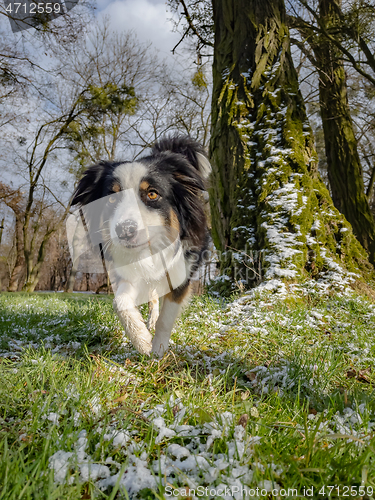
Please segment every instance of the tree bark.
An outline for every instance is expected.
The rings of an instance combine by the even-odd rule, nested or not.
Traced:
[[[77,271],[77,267],[72,262],[72,266],[70,274],[64,291],[67,293],[71,293],[73,292],[76,278]]]
[[[22,228],[22,222],[17,214],[15,217],[15,230],[16,252],[16,261],[13,269],[11,274],[7,290],[10,292],[18,291],[20,287],[20,283],[25,271],[25,263],[22,243],[23,239]]]
[[[24,251],[26,257],[26,261],[27,277],[26,282],[22,290],[28,292],[33,292],[39,281],[41,268],[44,262],[46,254],[47,248],[48,243],[53,233],[57,231],[61,222],[55,226],[55,228],[47,230],[43,237],[42,242],[40,243],[36,260],[36,262],[34,265],[33,258],[33,245],[30,246],[31,250],[27,251],[29,252]],[[25,232],[23,227],[23,229],[23,235]],[[35,232],[33,236],[36,236]]]
[[[350,225],[335,208],[317,170],[317,158],[312,137],[290,52],[289,35],[285,20],[285,8],[283,0],[214,0],[215,39],[213,73],[212,121],[210,151],[213,168],[211,195],[211,210],[214,242],[221,255],[222,284],[230,283],[248,287],[259,281],[260,277],[270,280],[279,278],[292,279],[322,275],[340,263],[350,270],[372,271],[365,253],[354,237]]]
[[[320,105],[324,135],[329,181],[331,189],[333,202],[338,210],[343,213],[352,226],[354,232],[361,244],[369,254],[370,261],[375,265],[375,224],[365,192],[361,165],[348,100],[346,78],[341,51],[322,33],[314,46],[315,55],[319,77],[319,87]],[[321,22],[327,32],[337,27],[340,22],[341,0],[320,0],[319,5]]]

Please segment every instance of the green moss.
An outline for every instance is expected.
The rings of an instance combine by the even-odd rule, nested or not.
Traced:
[[[257,31],[256,38],[239,46],[252,46],[253,53],[235,60],[232,53],[223,59],[224,64],[221,68],[217,58],[214,67],[213,127],[212,132],[213,155],[219,174],[214,176],[215,184],[213,206],[213,222],[220,230],[213,230],[222,251],[228,246],[241,251],[249,241],[253,241],[251,249],[263,251],[265,272],[275,265],[274,272],[289,272],[289,279],[298,280],[310,276],[317,277],[328,270],[330,258],[350,272],[364,272],[368,278],[372,273],[365,253],[354,237],[350,226],[345,219],[334,207],[328,191],[317,172],[317,158],[312,134],[290,54],[288,30],[277,17],[252,24],[252,35]],[[232,31],[221,33],[221,53],[235,42]],[[222,272],[234,278],[233,262],[226,254],[222,260]],[[249,19],[253,19],[253,14],[248,12]]]

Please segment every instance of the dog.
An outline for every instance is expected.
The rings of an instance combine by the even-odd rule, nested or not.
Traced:
[[[211,167],[203,147],[188,136],[168,136],[155,143],[150,154],[134,161],[112,162],[102,161],[88,168],[79,182],[72,199],[72,205],[78,206],[93,245],[99,246],[102,258],[104,258],[115,294],[114,307],[125,330],[125,334],[140,353],[149,355],[153,353],[161,357],[167,349],[173,325],[189,299],[191,278],[201,262],[204,254],[208,247],[209,237],[202,193],[206,188],[206,181],[210,175]],[[146,325],[137,306],[148,301],[149,317]],[[159,315],[159,296],[163,296],[162,304]],[[155,327],[154,338],[150,333]]]

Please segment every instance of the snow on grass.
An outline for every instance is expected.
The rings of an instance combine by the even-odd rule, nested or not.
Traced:
[[[368,472],[364,484],[372,484],[373,464],[367,460],[374,443],[375,409],[372,387],[375,381],[372,369],[375,362],[375,306],[368,300],[349,292],[346,285],[314,286],[310,283],[287,286],[275,278],[230,303],[206,296],[196,298],[175,326],[170,353],[162,360],[140,357],[129,343],[117,342],[118,325],[109,300],[85,299],[78,303],[69,299],[44,296],[3,295],[0,302],[3,362],[0,366],[3,387],[0,391],[1,423],[13,448],[0,448],[2,456],[1,468],[9,498],[16,498],[18,485],[27,484],[30,464],[38,464],[32,485],[43,489],[45,499],[54,494],[67,499],[82,498],[82,493],[101,499],[117,491],[117,497],[144,498],[164,497],[168,484],[177,489],[205,487],[289,487],[316,484],[361,484],[364,466]],[[10,474],[9,464],[18,464],[17,475]],[[24,314],[30,297],[34,313]],[[313,470],[322,470],[319,480]],[[339,460],[341,467],[330,467]]]
[[[71,447],[72,451],[58,450],[48,459],[50,469],[54,470],[54,482],[59,483],[72,482],[75,474],[79,474],[79,480],[83,482],[90,480],[96,483],[99,489],[104,490],[115,486],[117,482],[124,487],[130,496],[134,496],[145,488],[157,489],[159,485],[164,486],[171,484],[175,487],[187,485],[192,488],[208,484],[212,486],[221,484],[229,486],[234,484],[249,485],[253,482],[253,470],[245,465],[253,455],[256,446],[260,445],[262,439],[258,436],[250,436],[242,425],[235,425],[235,415],[228,411],[218,414],[212,421],[197,425],[181,425],[181,421],[189,412],[193,413],[194,409],[184,407],[180,400],[171,397],[168,402],[153,409],[142,413],[148,417],[158,415],[177,405],[179,411],[166,423],[163,417],[157,416],[151,420],[151,425],[158,430],[154,443],[162,446],[159,457],[152,460],[146,450],[150,448],[150,444],[139,438],[137,428],[128,425],[126,429],[126,440],[124,431],[110,434],[115,436],[107,450],[108,457],[101,456],[101,463],[96,463],[95,458],[87,453],[88,444],[87,431],[81,431],[76,442]],[[121,455],[121,460],[127,463],[126,470],[119,474],[120,464],[112,459],[111,453],[115,448]],[[91,431],[92,440],[99,443],[98,438],[103,432],[103,428],[99,426]],[[168,444],[173,437],[183,439],[184,445],[176,443]],[[222,448],[221,452],[215,451],[214,441],[220,441]],[[112,425],[122,425],[117,421],[113,421]],[[108,434],[104,434],[103,438],[107,441]]]

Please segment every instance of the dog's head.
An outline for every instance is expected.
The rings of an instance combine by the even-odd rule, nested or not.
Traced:
[[[131,252],[149,245],[150,239],[157,239],[162,229],[168,234],[177,234],[181,240],[188,240],[191,246],[199,246],[206,233],[206,222],[200,192],[205,189],[204,182],[210,172],[210,166],[203,148],[189,137],[169,137],[157,142],[152,149],[151,154],[133,162],[101,162],[88,168],[79,183],[73,197],[72,204],[87,205],[100,200],[96,209],[89,212],[88,221],[91,234],[100,232],[103,242],[110,241],[110,249],[112,254],[120,249],[124,252]]]

